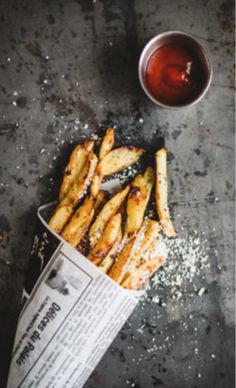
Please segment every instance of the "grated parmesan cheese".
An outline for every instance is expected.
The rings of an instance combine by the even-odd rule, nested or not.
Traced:
[[[188,235],[184,237],[178,237],[174,239],[163,239],[164,246],[167,251],[167,260],[164,266],[158,271],[154,275],[151,281],[152,288],[158,292],[159,285],[171,288],[171,294],[174,299],[180,299],[184,290],[184,286],[187,284],[192,284],[194,290],[195,289],[194,280],[202,274],[209,266],[207,250],[207,240],[196,235],[196,233],[193,235]],[[196,293],[201,297],[204,293],[206,288],[202,288]],[[152,299],[152,303],[157,303],[155,295]]]

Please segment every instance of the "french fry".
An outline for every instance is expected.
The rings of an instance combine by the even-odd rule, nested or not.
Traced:
[[[117,241],[112,248],[108,254],[103,260],[100,264],[99,267],[103,272],[108,273],[111,267],[114,262],[116,256],[119,249],[122,238],[122,230],[120,227],[120,229]]]
[[[50,220],[48,224],[49,224],[50,228],[56,232],[56,233],[60,234],[66,223],[69,219],[73,213],[73,208],[70,206],[62,206],[64,207],[57,208]]]
[[[88,187],[92,179],[97,163],[97,157],[91,150],[88,157],[88,158],[84,167],[82,170],[80,175],[78,179],[73,185],[65,198],[60,202],[55,211],[52,217],[49,222],[49,226],[58,233],[60,233],[70,218],[73,213],[73,209],[77,206],[78,202],[82,199],[85,194]]]
[[[99,151],[99,159],[102,160],[111,150],[114,144],[114,129],[110,127],[111,128],[108,128],[102,141]],[[90,188],[91,194],[95,197],[96,197],[100,189],[102,183],[103,177],[103,175],[100,170],[100,166],[98,163],[96,170],[93,180],[91,184],[91,190]]]
[[[104,205],[106,203],[110,196],[110,193],[108,191],[104,190],[100,190],[96,198],[95,207],[94,206],[95,214],[96,217],[97,212],[99,212]]]
[[[142,239],[138,246],[138,247],[139,248],[134,251],[133,256],[131,260],[131,266],[137,267],[140,263],[142,256],[151,246],[154,240],[156,240],[161,229],[161,226],[159,222],[152,220],[148,219],[145,224],[145,228],[143,234]]]
[[[131,234],[137,231],[141,226],[143,221],[145,210],[149,201],[152,188],[154,184],[155,176],[154,171],[152,167],[148,167],[143,176],[139,174],[135,178],[132,184],[127,203],[127,219],[125,227],[125,231],[127,234]]]
[[[97,207],[102,203],[105,197],[105,193],[101,190],[96,198],[90,196],[86,197],[83,203],[76,211],[68,223],[65,227],[61,235],[62,237],[74,247],[76,247],[79,243],[88,229],[94,217],[95,212]]]
[[[120,284],[123,279],[124,274],[127,267],[131,259],[132,255],[133,248],[136,240],[136,235],[132,235],[128,240],[127,242],[121,251],[116,260],[112,266],[110,271],[108,274],[113,280],[119,284]]]
[[[99,166],[101,174],[104,176],[110,175],[122,170],[132,165],[138,161],[138,160],[145,151],[144,149],[132,147],[121,147],[111,151],[100,161]]]
[[[93,150],[94,145],[94,141],[90,140],[86,140],[85,142],[76,146],[72,153],[70,157],[69,162],[65,169],[64,177],[61,186],[59,196],[59,201],[62,201],[63,199],[67,194],[71,187],[75,182],[78,178],[86,162],[87,156],[88,158],[88,153]]]
[[[99,159],[102,160],[111,150],[114,144],[114,129],[110,127],[111,128],[108,128],[101,144],[99,152]]]
[[[98,165],[96,171],[91,187],[91,195],[96,196],[101,186],[102,181],[104,176],[110,175],[120,171],[132,165],[137,162],[141,155],[145,152],[143,149],[132,147],[121,147],[111,151],[105,155]]]
[[[125,279],[122,283],[122,287],[129,289],[137,290],[141,288],[144,283],[164,264],[165,260],[165,258],[161,256],[160,256],[145,262],[139,266],[136,270],[127,277]]]
[[[92,181],[90,191],[95,198],[100,190],[103,178],[103,176],[100,171],[99,169],[99,165],[98,165],[94,176]]]
[[[97,243],[91,250],[88,255],[88,259],[92,261],[95,265],[99,265],[118,240],[118,239],[120,235],[120,231],[122,218],[120,213],[116,213],[107,224],[102,235],[100,239]]]
[[[155,238],[160,229],[160,225],[156,221],[150,220],[145,220],[142,226],[137,233],[133,233],[130,237],[126,233],[123,239],[127,238],[124,246],[115,261],[110,270],[109,275],[115,281],[120,284],[129,276],[132,272],[136,270],[136,266],[140,264],[143,253],[147,251],[145,255],[150,259],[154,257],[152,257],[153,251],[156,255],[156,249],[155,251],[158,240]]]
[[[127,187],[117,194],[110,199],[104,206],[98,215],[95,221],[91,227],[89,232],[89,236],[91,247],[93,247],[97,242],[101,236],[106,224],[111,218],[118,210],[123,202],[129,191],[130,187],[129,184]]]
[[[155,192],[156,206],[158,216],[162,226],[163,232],[169,237],[176,237],[176,231],[171,220],[170,213],[168,205],[168,188],[167,165],[167,152],[166,148],[162,148],[155,153],[156,169],[156,188]]]
[[[98,160],[96,155],[95,155],[92,150],[89,154],[88,158],[84,167],[78,179],[73,185],[65,198],[59,203],[59,207],[62,206],[69,205],[73,207],[74,208],[82,198],[84,195],[88,187],[91,182],[96,168],[97,162]]]
[[[91,223],[94,216],[94,209],[93,209],[95,202],[95,198],[91,196],[87,197],[86,196],[84,203],[80,206],[72,217],[69,222],[65,227],[61,235],[62,237],[74,247],[76,247],[79,243],[81,239]]]

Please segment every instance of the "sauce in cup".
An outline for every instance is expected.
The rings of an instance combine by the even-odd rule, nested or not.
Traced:
[[[204,97],[208,90],[212,79],[212,66],[209,54],[205,48],[196,37],[182,31],[167,31],[159,34],[150,39],[144,47],[139,58],[138,73],[141,86],[150,100],[160,107],[170,109],[180,109],[190,107],[196,104]]]
[[[159,48],[153,53],[148,62],[146,69],[146,84],[149,91],[152,96],[161,102],[169,105],[180,106],[187,103],[191,103],[201,92],[203,87],[206,82],[206,75],[201,62],[197,56],[188,48],[179,44],[167,44]]]

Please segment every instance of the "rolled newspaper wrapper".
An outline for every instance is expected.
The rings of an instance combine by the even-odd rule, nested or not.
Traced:
[[[126,291],[102,271],[50,229],[47,223],[55,203],[41,206],[38,210],[38,225],[30,256],[28,273],[23,294],[23,307],[19,316],[7,386],[7,388],[34,388],[38,387],[51,388],[78,388],[82,387],[138,303],[143,291]]]

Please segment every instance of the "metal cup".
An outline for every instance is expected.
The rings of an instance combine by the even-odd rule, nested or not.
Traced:
[[[194,105],[202,99],[207,92],[209,88],[212,78],[212,65],[208,54],[206,50],[199,41],[199,40],[194,37],[186,32],[176,31],[169,31],[160,34],[151,39],[145,46],[140,56],[138,72],[139,72],[139,79],[142,87],[144,91],[151,100],[156,104],[161,107],[166,108],[171,108],[175,109],[189,107]],[[163,46],[170,44],[175,44],[183,46],[190,50],[197,56],[200,61],[202,65],[205,76],[205,81],[202,86],[202,88],[198,95],[192,100],[182,105],[169,105],[162,102],[155,98],[150,92],[147,85],[146,78],[146,71],[148,63],[150,58],[157,49]]]

